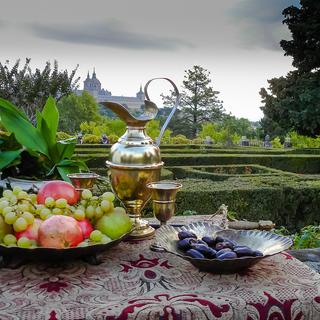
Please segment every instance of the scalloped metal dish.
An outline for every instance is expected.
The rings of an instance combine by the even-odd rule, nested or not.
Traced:
[[[163,226],[156,231],[156,238],[155,243],[150,246],[151,250],[161,252],[168,252],[187,260],[202,271],[218,273],[232,273],[240,271],[255,264],[264,258],[281,252],[291,247],[293,243],[290,238],[281,236],[270,232],[255,230],[233,230],[229,229],[225,230],[217,225],[205,222],[199,222],[181,227],[175,227],[168,225]],[[196,259],[185,255],[183,251],[179,250],[177,247],[178,232],[182,230],[189,230],[195,233],[200,238],[206,235],[213,236],[219,235],[234,241],[241,245],[246,245],[255,250],[259,250],[265,255],[262,257],[244,257],[233,259],[220,260],[216,259]]]
[[[96,244],[90,245],[86,247],[73,247],[61,249],[53,248],[40,247],[34,248],[22,248],[14,246],[10,247],[5,246],[0,244],[0,255],[3,255],[5,257],[14,258],[16,257],[20,259],[31,260],[48,261],[60,261],[79,258],[93,256],[103,252],[115,246],[119,243],[125,240],[130,234],[133,229],[131,231],[125,234],[119,238],[108,243],[104,244]]]

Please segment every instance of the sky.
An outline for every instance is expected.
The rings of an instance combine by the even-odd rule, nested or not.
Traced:
[[[210,71],[213,89],[220,92],[218,98],[223,101],[225,110],[238,117],[244,117],[254,121],[259,120],[263,115],[261,111],[260,88],[268,86],[267,79],[282,76],[292,69],[292,58],[285,56],[279,44],[280,39],[290,39],[290,33],[282,22],[282,10],[291,5],[298,5],[299,0],[160,0],[119,0],[115,1],[101,0],[57,0],[53,1],[43,0],[0,0],[2,14],[0,16],[0,61],[8,60],[13,63],[20,58],[23,62],[26,57],[31,58],[32,67],[42,69],[47,61],[57,60],[61,69],[71,70],[79,64],[77,75],[81,77],[80,90],[88,71],[92,72],[94,67],[102,86],[114,95],[134,96],[141,86],[153,77],[169,77],[181,88],[184,71],[195,65],[200,65]],[[163,81],[151,83],[149,97],[161,107],[160,93],[167,94],[171,86]]]

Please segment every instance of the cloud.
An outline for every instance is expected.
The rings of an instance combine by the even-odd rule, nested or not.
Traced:
[[[292,5],[299,6],[299,0],[242,0],[228,12],[238,28],[238,41],[242,47],[245,47],[249,49],[254,48],[262,48],[272,50],[282,50],[279,44],[280,40],[289,38],[290,34],[287,28],[282,23],[283,20],[282,11],[286,8]]]
[[[71,26],[63,25],[53,25],[49,26],[42,24],[31,24],[31,28],[34,34],[40,38],[53,40],[63,42],[112,47],[117,48],[121,48],[137,50],[143,50],[147,49],[152,50],[175,50],[186,47],[192,48],[193,44],[177,38],[159,36],[131,31],[124,28],[122,23],[112,20],[107,22],[76,25]]]

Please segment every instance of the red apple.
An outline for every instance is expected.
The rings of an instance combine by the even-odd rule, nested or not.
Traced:
[[[53,181],[46,182],[46,183],[42,185],[38,192],[37,198],[37,202],[40,204],[44,204],[47,197],[51,197],[55,200],[62,198],[66,199],[69,205],[72,205],[78,202],[80,195],[80,194],[71,184],[64,181],[57,180],[53,180]]]
[[[89,220],[87,219],[83,219],[85,220],[78,221],[78,223],[82,231],[83,237],[86,238],[84,239],[89,238],[91,232],[94,230]]]
[[[43,221],[41,219],[35,218],[33,223],[27,227],[27,229],[23,231],[19,232],[15,232],[15,235],[17,239],[22,238],[20,237],[25,237],[31,240],[35,240],[38,241],[38,232],[41,225]]]
[[[58,215],[54,215],[42,223],[39,229],[39,244],[43,247],[57,248],[59,249],[76,246],[83,241],[83,236],[81,228],[78,223],[74,218],[68,216]]]

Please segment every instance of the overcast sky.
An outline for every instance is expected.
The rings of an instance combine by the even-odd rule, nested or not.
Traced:
[[[286,57],[278,42],[282,39],[289,39],[290,35],[286,27],[282,23],[282,10],[292,4],[298,5],[298,0],[163,0],[120,0],[116,1],[96,0],[57,0],[53,1],[43,0],[0,0],[1,7],[0,24],[0,59],[2,63],[7,59],[13,62],[18,58],[31,57],[33,66],[43,68],[46,61],[57,59],[61,69],[72,69],[79,63],[78,74],[81,78],[80,89],[88,71],[92,72],[94,67],[103,87],[116,95],[135,95],[141,85],[151,78],[162,76],[169,77],[180,86],[185,71],[197,63],[210,71],[214,89],[220,91],[219,98],[224,101],[225,109],[238,117],[245,117],[251,120],[259,120],[262,116],[259,89],[267,86],[267,79],[284,75],[291,69],[291,57]],[[151,85],[150,98],[161,105],[160,93],[170,88],[162,82]]]

